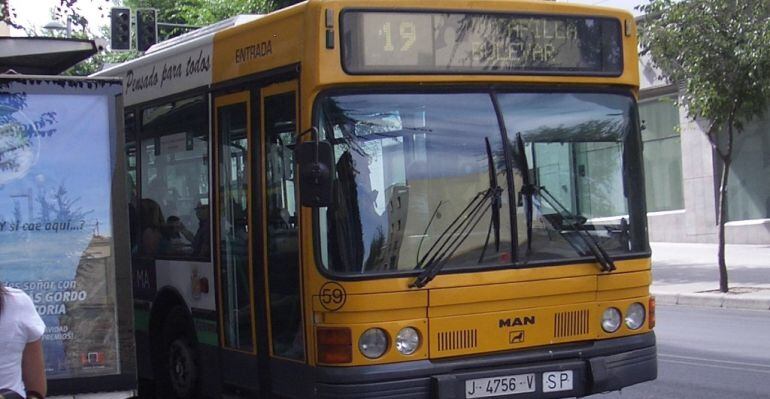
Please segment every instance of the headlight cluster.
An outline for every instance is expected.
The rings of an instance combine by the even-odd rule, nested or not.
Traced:
[[[384,355],[390,346],[390,338],[385,330],[378,328],[372,328],[367,330],[360,336],[358,345],[361,354],[370,359],[375,359]],[[416,352],[420,345],[420,334],[414,327],[405,327],[399,331],[395,338],[394,345],[397,351],[403,355],[410,355]]]
[[[628,306],[625,313],[625,317],[623,317],[620,310],[614,307],[607,308],[603,313],[601,324],[602,328],[605,332],[612,333],[616,332],[621,327],[621,323],[625,323],[626,327],[632,330],[639,329],[644,324],[646,313],[644,306],[640,303],[636,302]]]

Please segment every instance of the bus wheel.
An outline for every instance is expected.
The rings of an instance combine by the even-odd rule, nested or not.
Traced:
[[[199,373],[197,362],[197,354],[193,342],[186,311],[181,306],[171,310],[164,324],[163,333],[165,348],[164,371],[162,371],[167,382],[166,387],[161,389],[169,390],[169,396],[177,398],[187,399],[196,397],[196,389]]]
[[[171,387],[178,398],[191,398],[197,376],[197,367],[195,363],[195,354],[190,344],[184,338],[178,338],[171,342],[168,352],[168,356]]]

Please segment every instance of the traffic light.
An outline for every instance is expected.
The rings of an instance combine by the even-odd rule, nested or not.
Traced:
[[[157,26],[156,9],[137,9],[137,49],[140,51],[146,51],[151,46],[157,42]]]
[[[114,50],[129,50],[131,47],[131,28],[130,8],[112,8],[110,16],[111,28],[111,48]]]

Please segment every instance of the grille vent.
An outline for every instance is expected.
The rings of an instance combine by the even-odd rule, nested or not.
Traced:
[[[554,319],[554,337],[559,338],[583,335],[589,332],[589,310],[577,310],[579,311],[564,312],[555,314]]]
[[[478,345],[477,333],[477,329],[468,329],[466,330],[462,330],[439,332],[438,335],[438,351],[449,351],[474,348]]]

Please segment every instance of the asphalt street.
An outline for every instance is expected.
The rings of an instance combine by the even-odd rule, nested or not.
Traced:
[[[655,330],[657,335],[659,368],[657,381],[635,385],[622,391],[590,396],[595,399],[617,398],[628,399],[652,398],[659,399],[753,399],[770,398],[770,318],[770,313],[763,311],[704,308],[680,306],[659,306],[657,310],[657,326]]]

